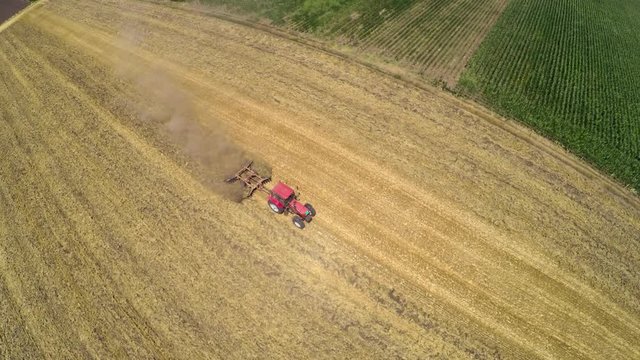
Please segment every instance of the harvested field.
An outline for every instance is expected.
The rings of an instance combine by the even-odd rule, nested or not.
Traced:
[[[357,64],[282,37],[158,3],[109,0],[57,0],[32,10],[0,35],[0,189],[0,355],[7,358],[135,357],[144,358],[627,358],[640,358],[640,201],[638,197],[530,131],[436,90],[420,89]],[[231,202],[207,182],[212,173],[193,162],[192,149],[175,140],[176,121],[215,135],[209,145],[223,154],[236,146],[272,165],[274,178],[294,184],[319,213],[304,231],[297,230],[286,217],[272,214],[260,195],[242,203]]]

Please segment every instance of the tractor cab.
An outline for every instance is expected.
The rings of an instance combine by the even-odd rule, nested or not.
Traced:
[[[289,186],[282,182],[278,182],[278,183],[271,191],[271,198],[276,201],[285,209],[296,197],[295,191]]]
[[[268,204],[272,211],[279,213],[288,212],[294,214],[293,223],[299,228],[304,228],[306,222],[310,222],[315,215],[315,209],[309,204],[302,204],[297,200],[297,196],[294,190],[283,182],[279,182],[272,190],[268,199]]]

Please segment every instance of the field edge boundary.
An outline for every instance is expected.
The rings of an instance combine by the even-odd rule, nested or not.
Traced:
[[[0,24],[0,33],[7,29],[16,22],[23,16],[32,10],[40,7],[49,1],[47,0],[39,0],[35,2],[30,2],[26,7],[15,14],[4,22]]]

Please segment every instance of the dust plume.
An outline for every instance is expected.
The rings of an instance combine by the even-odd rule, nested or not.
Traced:
[[[114,67],[117,74],[128,83],[133,85],[137,94],[135,102],[131,104],[142,120],[164,134],[179,152],[178,156],[188,159],[190,168],[202,183],[215,192],[235,201],[241,201],[243,189],[240,184],[228,184],[223,181],[226,177],[235,173],[248,158],[247,154],[225,134],[221,123],[215,118],[202,119],[197,112],[192,95],[177,81],[171,78],[168,72],[159,64],[148,64],[136,57],[135,52],[140,39],[135,31],[128,29],[122,36],[121,53]]]

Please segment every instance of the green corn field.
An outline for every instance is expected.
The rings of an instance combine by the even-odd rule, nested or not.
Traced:
[[[579,1],[513,0],[474,56],[462,76],[458,87],[460,91],[478,97],[502,113],[521,120],[560,142],[578,154],[597,164],[602,169],[636,188],[640,188],[640,3],[626,0],[619,0],[604,2],[591,0]]]

